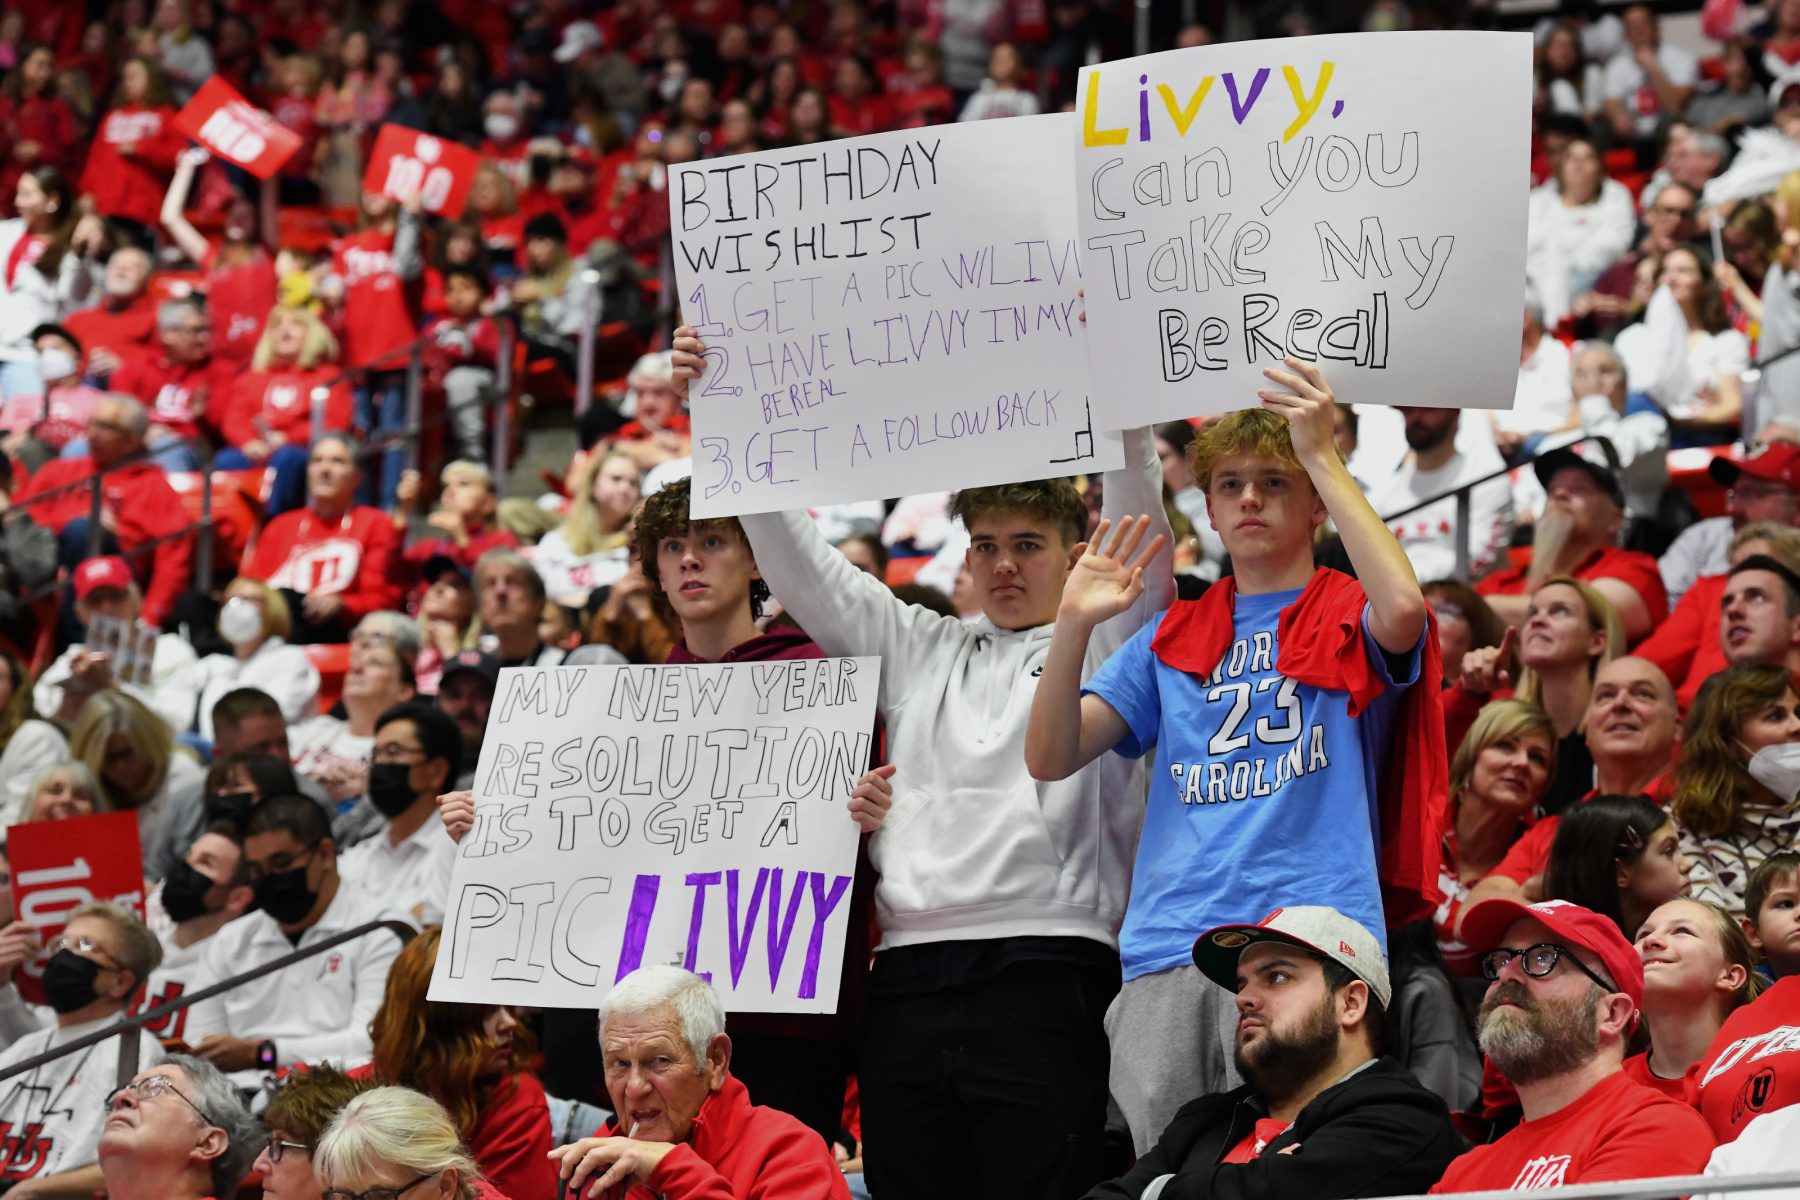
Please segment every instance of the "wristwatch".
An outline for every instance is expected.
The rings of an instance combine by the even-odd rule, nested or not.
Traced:
[[[265,1039],[258,1043],[256,1053],[256,1066],[261,1069],[268,1070],[274,1070],[277,1065],[277,1058],[276,1045],[274,1041]]]

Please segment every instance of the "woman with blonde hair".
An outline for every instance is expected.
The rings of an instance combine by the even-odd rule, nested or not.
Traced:
[[[414,1088],[443,1105],[485,1176],[507,1197],[551,1197],[557,1189],[557,1172],[548,1155],[554,1145],[545,1090],[532,1071],[534,1044],[529,1033],[507,1006],[436,1002],[426,998],[441,945],[442,929],[432,926],[408,944],[391,966],[382,1005],[370,1026],[373,1043],[372,1074],[383,1083]]]
[[[568,515],[538,543],[531,560],[542,577],[549,597],[558,603],[581,609],[594,589],[613,585],[630,567],[630,526],[641,495],[642,469],[634,458],[621,452],[591,454],[578,474]]]
[[[475,1200],[485,1192],[479,1168],[461,1140],[449,1113],[435,1099],[408,1088],[385,1085],[356,1096],[341,1110],[321,1136],[312,1157],[315,1173],[326,1184],[321,1200],[373,1200],[369,1193],[380,1192],[397,1199],[404,1194],[412,1200]]]
[[[1761,994],[1765,983],[1755,970],[1755,955],[1739,923],[1716,904],[1684,897],[1668,901],[1651,912],[1634,939],[1644,965],[1644,1014],[1650,1048],[1625,1060],[1624,1072],[1639,1082],[1685,1101],[1686,1071],[1702,1057],[1729,1015]]]
[[[1785,667],[1744,663],[1713,675],[1698,691],[1685,723],[1674,770],[1670,809],[1682,832],[1682,851],[1696,863],[1691,878],[1693,898],[1717,904],[1734,917],[1743,916],[1745,887],[1752,872],[1768,855],[1793,846],[1800,833],[1800,804],[1796,804],[1796,788],[1800,786],[1800,702]]]
[[[63,735],[53,723],[38,718],[33,705],[33,679],[23,660],[9,650],[0,647],[0,828],[23,819],[32,781],[48,766],[69,761],[69,747]]]
[[[311,442],[321,431],[349,431],[352,419],[352,394],[338,361],[339,342],[311,308],[278,304],[271,312],[250,359],[250,371],[238,377],[226,401],[220,427],[231,449],[222,451],[214,461],[228,470],[267,465],[276,472],[267,509],[271,517],[301,506],[305,500],[305,470]],[[324,388],[323,429],[314,429],[315,393]]]
[[[1550,716],[1558,737],[1557,769],[1539,807],[1552,815],[1589,792],[1593,785],[1593,761],[1585,740],[1585,717],[1596,671],[1625,652],[1625,632],[1615,609],[1597,589],[1570,576],[1552,576],[1533,591],[1523,627],[1508,631],[1497,648],[1470,650],[1463,658],[1461,680],[1445,694],[1447,745],[1456,747],[1487,698],[1510,694],[1542,708]]]
[[[145,705],[121,691],[105,690],[92,695],[79,709],[69,734],[73,757],[87,766],[99,780],[99,807],[101,811],[133,811],[137,815],[146,879],[159,880],[186,852],[170,834],[180,819],[170,812],[172,795],[200,794],[205,774],[193,759],[176,751],[169,726]]]
[[[26,805],[12,824],[61,820],[94,814],[99,803],[100,787],[95,775],[83,762],[72,761],[54,765],[38,772],[24,782],[28,785]]]
[[[1477,969],[1476,956],[1455,937],[1460,914],[1471,888],[1497,868],[1521,833],[1536,820],[1536,809],[1557,767],[1557,735],[1550,716],[1534,704],[1517,698],[1494,700],[1483,708],[1451,759],[1449,787],[1452,826],[1444,836],[1440,886],[1446,898],[1435,916],[1439,946],[1449,970],[1472,978]]]
[[[213,740],[212,707],[223,695],[239,687],[253,686],[273,697],[280,705],[284,719],[291,725],[315,714],[321,677],[304,649],[287,643],[293,627],[290,609],[281,591],[261,581],[239,576],[226,587],[217,625],[220,636],[233,647],[233,654],[213,654],[200,661],[201,687],[195,729],[207,741]]]

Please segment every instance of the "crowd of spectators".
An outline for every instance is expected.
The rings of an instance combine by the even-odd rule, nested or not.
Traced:
[[[149,891],[143,920],[107,903],[78,908],[47,946],[0,889],[0,1069],[373,920],[389,927],[147,1025],[135,1079],[118,1090],[115,1042],[0,1082],[0,1182],[22,1199],[225,1200],[249,1172],[275,1200],[552,1200],[566,1186],[690,1196],[1344,1196],[1530,1187],[1778,1166],[1800,1125],[1800,854],[1800,353],[1800,237],[1800,0],[1752,17],[1709,4],[1697,48],[1674,44],[1650,8],[1569,10],[1539,25],[1519,380],[1510,407],[1340,406],[1319,370],[1289,360],[1255,411],[1129,432],[1118,472],[711,522],[690,521],[688,385],[705,367],[665,276],[670,164],[839,137],[1069,108],[1079,66],[1128,52],[1130,6],[1111,0],[532,3],[119,0],[0,11],[0,826],[133,812]],[[727,1020],[715,989],[676,967],[643,967],[582,1013],[429,1002],[451,872],[502,667],[735,661],[879,654],[884,754],[842,802],[866,835],[836,1016]],[[187,145],[173,114],[216,75],[300,135],[300,152],[265,182]],[[362,191],[375,132],[390,121],[471,147],[483,162],[460,215]],[[525,489],[493,459],[495,415],[519,396],[579,408],[574,452]],[[1265,34],[1483,24],[1484,13],[1386,2],[1350,13],[1271,12]],[[1204,45],[1212,31],[1153,6],[1155,45]],[[202,487],[229,501],[200,556],[190,502]],[[575,397],[586,333],[599,345],[596,394]],[[407,444],[415,345],[423,431]],[[41,971],[42,1006],[15,985]]]

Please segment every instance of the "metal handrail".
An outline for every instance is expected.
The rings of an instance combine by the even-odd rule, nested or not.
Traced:
[[[1589,442],[1595,443],[1600,447],[1608,465],[1615,472],[1621,468],[1616,448],[1609,438],[1598,434],[1587,434],[1571,440],[1541,447],[1536,454],[1514,465],[1506,466],[1381,518],[1385,523],[1411,514],[1453,497],[1456,505],[1455,578],[1468,579],[1470,564],[1468,542],[1472,489],[1508,475],[1513,471],[1530,464],[1551,453]]]
[[[0,1068],[1,1082],[114,1037],[120,1038],[118,1082],[122,1085],[136,1074],[138,1038],[130,1036],[146,1024],[283,969],[373,932],[384,929],[396,934],[404,947],[418,932],[402,920],[380,920],[366,923],[289,953],[195,992],[188,993],[136,1015],[124,1017],[113,1024],[4,1068]]]

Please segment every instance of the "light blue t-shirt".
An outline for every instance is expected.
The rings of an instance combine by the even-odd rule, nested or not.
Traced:
[[[1277,618],[1300,591],[1234,596],[1234,639],[1212,674],[1204,679],[1166,665],[1151,649],[1161,614],[1116,652],[1083,689],[1104,699],[1130,727],[1115,752],[1133,758],[1155,749],[1155,764],[1120,944],[1125,980],[1191,963],[1195,937],[1217,924],[1254,922],[1281,906],[1328,905],[1361,923],[1386,945],[1378,872],[1377,785],[1396,706],[1418,675],[1423,637],[1411,653],[1404,678],[1395,679],[1370,629],[1367,605],[1361,618],[1365,651],[1385,691],[1358,719],[1347,716],[1348,694],[1301,685],[1277,672]]]

